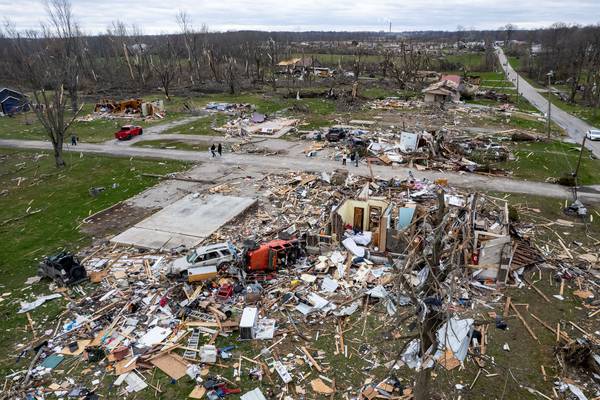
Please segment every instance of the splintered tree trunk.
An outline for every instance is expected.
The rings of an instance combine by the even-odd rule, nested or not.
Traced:
[[[442,247],[442,239],[443,233],[441,226],[443,222],[445,211],[445,203],[443,191],[438,191],[438,208],[436,226],[437,231],[435,235],[431,265],[432,267],[424,287],[424,292],[427,296],[431,296],[435,294],[434,279],[433,275],[438,275]],[[425,352],[433,345],[434,353],[438,346],[436,331],[443,321],[439,313],[430,310],[424,320],[421,332],[421,355]],[[416,377],[414,391],[414,400],[428,400],[431,398],[430,394],[431,368],[419,370]]]
[[[73,113],[77,112],[77,111],[79,107],[78,101],[78,97],[77,90],[75,89],[69,89],[69,95],[71,102],[71,108]]]
[[[427,369],[422,369],[417,373],[414,388],[414,400],[428,400],[431,398],[430,394],[431,368],[425,368]],[[435,319],[431,317],[427,317],[423,325],[424,334],[422,338],[421,348],[421,352],[425,351],[433,344],[429,333],[433,333],[436,324]],[[436,347],[437,343],[435,343]]]
[[[166,100],[169,101],[171,100],[169,94],[170,79],[166,78],[165,77],[162,81],[163,89],[165,96]]]
[[[62,168],[66,166],[66,163],[63,157],[62,139],[59,139],[59,143],[53,144],[54,149],[54,153],[55,163],[57,168]]]

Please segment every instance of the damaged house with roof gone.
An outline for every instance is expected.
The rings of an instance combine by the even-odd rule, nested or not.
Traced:
[[[392,207],[391,203],[384,198],[374,197],[365,199],[362,195],[358,197],[363,199],[348,199],[333,211],[331,219],[332,223],[332,234],[341,243],[344,239],[344,235],[347,231],[351,231],[364,237],[366,241],[365,245],[371,242],[377,247],[384,250],[386,245],[387,230],[391,225],[391,213]]]
[[[25,95],[15,90],[7,88],[0,88],[0,115],[9,115],[29,110],[29,101]]]
[[[425,103],[442,103],[454,101],[460,101],[461,93],[463,87],[462,78],[457,75],[442,75],[440,81],[432,84],[422,91],[425,95]]]
[[[315,57],[298,57],[280,61],[278,64],[280,74],[289,74],[297,76],[303,76],[309,74],[321,77],[330,77],[335,71],[327,67],[322,66],[320,62]]]

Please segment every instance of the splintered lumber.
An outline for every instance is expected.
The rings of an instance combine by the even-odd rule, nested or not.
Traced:
[[[551,302],[551,300],[538,288],[533,285],[527,278],[523,277],[523,280],[533,289],[547,302]]]
[[[568,321],[570,325],[571,325],[582,333],[586,336],[587,336],[591,337],[590,333],[586,331],[579,326],[573,322],[572,321]]]
[[[568,256],[572,259],[574,259],[573,255],[571,253],[562,240],[562,239],[558,233],[554,232],[555,234],[558,238],[559,243]]]
[[[301,349],[308,359],[311,364],[316,368],[318,372],[322,372],[322,368],[321,367],[311,355],[307,349],[305,348],[307,347],[302,346]]]
[[[201,183],[213,184],[216,182],[213,180],[197,179],[185,177],[179,177],[171,175],[163,175],[147,173],[144,173],[140,176],[157,178],[162,180],[166,179],[171,180],[175,180],[188,182]]]
[[[511,305],[511,298],[512,297],[508,296],[505,303],[503,312],[503,316],[506,317],[508,316],[510,307]]]
[[[561,279],[561,283],[559,293],[560,296],[563,296],[564,292],[564,281],[565,283],[564,279]]]
[[[521,321],[531,336],[537,341],[539,341],[537,337],[533,331],[522,316],[518,310],[512,302],[511,301],[510,306],[517,316]]]
[[[560,323],[557,323],[556,334],[556,342],[559,343],[560,339]]]
[[[556,335],[561,337],[567,341],[570,341],[570,338],[565,332],[561,332],[559,326],[560,328],[560,324],[557,325],[558,328],[556,330],[553,328],[547,323],[538,317],[534,314],[530,312],[531,317],[535,319],[537,321],[543,326],[550,331]]]
[[[224,321],[219,323],[215,322],[205,321],[186,321],[184,324],[189,327],[197,327],[218,328],[222,328],[226,329],[227,328],[231,329],[239,327],[239,321]]]
[[[287,336],[285,334],[283,337],[276,342],[272,344],[272,345],[267,348],[267,350],[270,350],[276,346],[284,340],[285,340]],[[260,354],[258,354],[258,355],[254,357],[254,360],[258,359],[260,356]]]

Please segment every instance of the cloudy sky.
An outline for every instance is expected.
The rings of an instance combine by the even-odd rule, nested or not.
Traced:
[[[334,30],[338,31],[379,30],[387,29],[390,19],[393,31],[432,30],[455,30],[459,25],[466,28],[495,29],[509,23],[525,28],[545,27],[555,22],[586,24],[600,24],[600,0],[415,0],[252,0],[179,0],[175,1],[155,0],[134,1],[120,0],[71,0],[75,16],[86,33],[103,33],[112,21],[120,20],[128,24],[136,24],[146,34],[160,33],[177,31],[176,15],[180,9],[187,12],[195,26],[199,27],[204,24],[214,31],[249,29],[302,31],[307,30]],[[45,8],[41,0],[27,0],[17,3],[13,0],[0,0],[0,15],[14,22],[19,29],[36,29],[45,18]]]

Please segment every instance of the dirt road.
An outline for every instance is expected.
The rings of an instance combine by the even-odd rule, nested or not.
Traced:
[[[348,167],[342,167],[341,163],[318,157],[309,158],[293,153],[287,156],[264,156],[258,155],[225,153],[223,157],[212,159],[207,152],[199,152],[125,146],[111,143],[97,144],[80,143],[77,147],[65,150],[70,151],[128,157],[139,157],[159,159],[170,159],[197,162],[204,162],[208,169],[215,164],[226,166],[237,166],[256,170],[277,172],[296,171],[308,171],[318,173],[330,173],[338,168],[347,168],[352,174],[366,176],[371,173],[367,165],[363,163],[358,167],[348,164]],[[558,185],[536,182],[532,182],[464,173],[422,171],[401,167],[394,168],[382,166],[372,166],[373,175],[386,179],[396,177],[405,178],[411,171],[417,179],[426,178],[432,180],[439,178],[445,178],[454,186],[501,192],[537,195],[563,199],[572,197],[569,189]],[[9,140],[0,140],[0,147],[51,150],[51,143],[42,141],[31,141]],[[589,187],[584,189],[580,195],[581,200],[588,203],[600,203],[600,187]]]
[[[512,67],[508,61],[502,49],[497,46],[496,53],[503,68],[509,79],[516,87],[517,79],[519,79],[519,92],[524,97],[535,107],[541,112],[545,114],[548,112],[548,101],[530,84],[517,73]],[[593,127],[580,119],[553,105],[551,107],[551,117],[554,122],[566,131],[571,139],[578,143],[582,143],[584,137],[586,132]],[[592,142],[588,140],[585,146],[590,149],[596,157],[600,157],[600,142]]]

